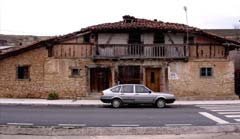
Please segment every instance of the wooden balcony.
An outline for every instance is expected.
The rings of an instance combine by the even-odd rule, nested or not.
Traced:
[[[101,45],[96,45],[96,46],[93,50],[93,58],[96,59],[187,59],[189,56],[189,49],[184,45],[181,44],[179,45],[154,44],[106,44],[99,44]]]

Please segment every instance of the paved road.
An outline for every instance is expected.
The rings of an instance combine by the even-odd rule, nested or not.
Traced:
[[[93,127],[132,126],[149,127],[172,126],[205,126],[221,124],[240,124],[239,118],[240,107],[239,103],[234,105],[189,105],[185,106],[179,105],[171,105],[163,109],[159,109],[151,107],[145,106],[136,106],[126,107],[118,109],[114,109],[110,107],[87,107],[65,106],[22,106],[0,105],[0,125],[7,125],[5,124],[13,125],[18,124],[46,126],[82,126]],[[235,113],[225,113],[223,112],[237,112]]]

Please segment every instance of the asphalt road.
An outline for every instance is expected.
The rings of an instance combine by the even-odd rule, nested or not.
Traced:
[[[226,117],[226,116],[208,108],[207,106],[203,107],[191,105],[170,105],[166,108],[160,109],[148,106],[135,106],[125,107],[118,109],[114,109],[110,107],[93,107],[61,106],[22,106],[4,105],[0,105],[0,125],[12,125],[16,124],[23,125],[50,126],[69,126],[104,127],[123,127],[128,126],[152,127],[171,126],[206,126],[215,125],[219,124],[219,119],[221,125],[221,120],[225,121],[225,124],[240,124],[240,122],[230,117]],[[227,110],[232,109],[236,111],[239,110],[240,112],[240,105],[228,105]],[[201,112],[209,114],[220,118],[215,121],[208,117],[204,116]],[[223,109],[222,105],[221,107],[215,106],[219,109]],[[238,115],[234,116],[237,117]]]

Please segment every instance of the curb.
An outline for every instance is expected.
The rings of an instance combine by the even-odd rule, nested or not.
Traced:
[[[1,106],[63,106],[61,107],[67,106],[82,107],[101,107],[110,106],[110,104],[47,104],[31,103],[0,103]]]
[[[230,125],[208,126],[192,126],[170,127],[72,127],[50,126],[18,126],[0,125],[0,134],[7,135],[31,135],[52,136],[91,136],[112,135],[154,135],[159,134],[157,135],[176,134],[187,134],[192,133],[190,134],[209,133],[239,133],[240,131],[240,125]]]

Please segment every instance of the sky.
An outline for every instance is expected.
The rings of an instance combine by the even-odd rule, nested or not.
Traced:
[[[188,25],[204,29],[231,29],[240,27],[240,0],[0,0],[0,34],[38,35],[44,36],[57,35],[61,35],[80,30],[82,28],[92,25],[111,22],[116,22],[122,20],[122,15],[131,15],[139,18],[152,19],[150,20],[156,19],[165,22],[170,22],[187,24],[186,18],[186,14],[183,7],[187,6]]]

